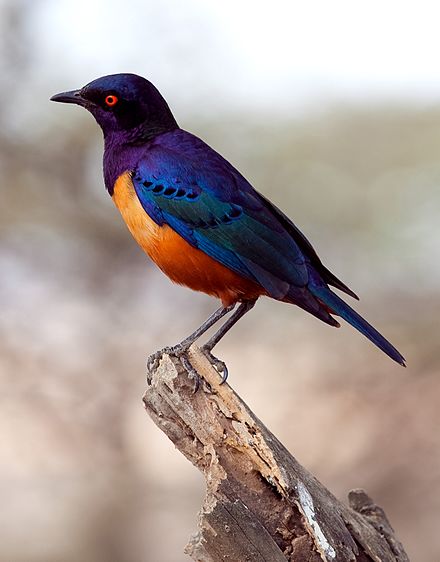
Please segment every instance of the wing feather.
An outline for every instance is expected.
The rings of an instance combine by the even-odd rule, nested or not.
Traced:
[[[170,174],[170,165],[166,166],[166,174],[156,171],[147,162],[140,165],[133,175],[133,184],[140,203],[152,219],[158,216],[189,243],[239,274],[262,285],[270,296],[279,299],[286,295],[291,285],[302,287],[306,285],[308,280],[306,260],[299,247],[288,232],[255,195],[254,190],[236,188],[237,179],[224,171],[222,175],[224,189],[218,189],[218,170],[214,182],[210,182],[211,173],[201,177],[201,171],[193,169],[189,163],[183,171],[180,161],[180,174]]]

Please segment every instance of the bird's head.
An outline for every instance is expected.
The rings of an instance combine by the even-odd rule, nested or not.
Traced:
[[[177,124],[165,100],[152,83],[138,75],[125,73],[105,76],[95,80],[80,89],[54,95],[51,100],[56,102],[71,103],[84,107],[93,115],[103,131],[105,137],[113,133],[125,134],[130,138],[155,136],[153,135],[178,128]]]

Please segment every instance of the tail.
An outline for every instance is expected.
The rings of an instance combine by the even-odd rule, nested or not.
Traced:
[[[350,324],[365,336],[391,358],[402,366],[406,366],[404,358],[393,345],[389,342],[372,326],[337,295],[324,285],[316,286],[310,284],[309,289],[312,294],[329,309],[329,312],[338,315]]]

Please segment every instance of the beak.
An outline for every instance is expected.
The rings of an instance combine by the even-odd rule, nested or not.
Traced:
[[[82,106],[86,105],[86,100],[81,95],[81,90],[73,90],[71,91],[63,92],[55,95],[50,98],[50,102],[51,101],[76,104]]]

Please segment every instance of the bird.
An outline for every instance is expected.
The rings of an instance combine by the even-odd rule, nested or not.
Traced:
[[[208,330],[228,314],[232,313],[201,349],[225,381],[228,375],[226,364],[213,355],[212,350],[237,321],[252,309],[258,299],[263,296],[298,306],[330,326],[340,327],[335,315],[349,323],[398,364],[405,366],[405,359],[395,347],[335,292],[331,287],[357,300],[357,295],[325,266],[308,240],[289,218],[264,195],[256,190],[235,167],[201,139],[180,127],[165,99],[151,82],[137,74],[123,73],[104,76],[94,80],[79,89],[60,93],[51,97],[52,101],[79,105],[90,112],[102,130],[104,139],[103,172],[105,186],[133,237],[144,251],[173,282],[207,294],[220,300],[222,305],[196,330],[178,344],[153,354],[148,361],[149,368],[156,367],[163,351],[179,356],[188,372],[198,379],[187,357],[188,348]]]

